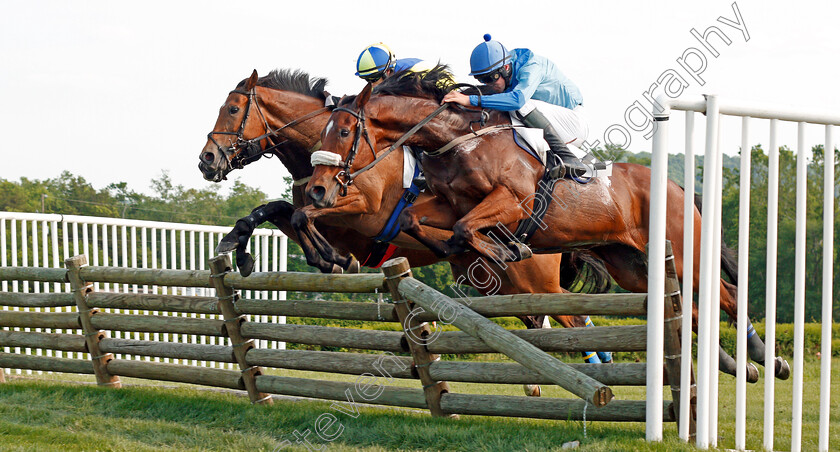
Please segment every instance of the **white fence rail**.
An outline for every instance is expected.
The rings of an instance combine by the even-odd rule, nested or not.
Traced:
[[[763,444],[751,446],[774,450],[775,381],[772,369],[775,350],[776,275],[778,242],[779,168],[779,121],[797,123],[795,155],[797,159],[796,181],[795,294],[794,316],[793,399],[791,430],[791,451],[801,451],[804,338],[806,205],[807,160],[810,147],[806,147],[806,134],[817,125],[823,125],[825,134],[824,221],[822,248],[823,268],[819,450],[828,451],[831,349],[834,216],[835,191],[833,126],[840,125],[840,115],[762,106],[743,102],[728,102],[715,96],[675,98],[659,97],[654,114],[656,125],[653,141],[651,192],[649,296],[652,300],[663,299],[664,268],[656,264],[664,260],[665,223],[668,209],[676,209],[681,206],[666,206],[665,195],[669,151],[679,151],[667,140],[672,109],[685,111],[686,192],[694,192],[694,112],[706,114],[706,129],[703,187],[703,205],[700,270],[699,324],[697,368],[697,447],[704,449],[717,446],[718,432],[718,362],[716,358],[719,339],[719,295],[717,279],[720,274],[720,245],[722,181],[721,115],[741,117],[741,163],[739,226],[738,313],[747,313],[748,239],[749,235],[750,139],[750,125],[757,119],[769,120],[769,151],[767,242],[767,261],[765,362],[772,368],[765,375]],[[737,363],[735,448],[745,450],[747,334],[747,315],[739,315],[737,326]],[[649,385],[662,380],[662,332],[651,332],[648,343]],[[661,391],[648,394],[647,435],[649,440],[661,440]],[[686,296],[683,323],[683,377],[688,377],[691,358],[691,297]],[[685,205],[686,237],[691,237],[693,202],[688,196]],[[694,250],[686,246],[684,275],[691,275]],[[682,385],[682,408],[688,410],[689,381],[684,378]],[[691,293],[691,276],[684,278],[683,293]],[[650,303],[650,310],[661,309],[660,303]],[[681,429],[680,436],[687,440],[688,432]]]
[[[214,247],[231,228],[227,227],[67,215],[8,212],[0,212],[0,266],[63,267],[64,258],[84,253],[92,266],[203,270],[209,258],[214,257]],[[287,237],[277,230],[256,229],[249,247],[256,260],[255,271],[285,271],[287,260]],[[96,283],[96,290],[120,292],[214,296],[214,289]],[[220,345],[224,338],[189,335],[109,331],[110,337],[119,338]],[[69,284],[31,282],[3,281],[0,285],[1,291],[41,293],[69,291]],[[255,299],[285,299],[285,292],[244,291],[243,297]],[[14,311],[55,312],[70,312],[73,307],[45,308],[25,308],[11,307]],[[151,312],[155,315],[209,318],[221,318],[216,315],[161,312]],[[285,343],[261,340],[257,343],[260,348],[285,348]],[[258,316],[260,322],[285,323],[285,316]],[[230,363],[203,362],[193,361],[192,365],[232,368]],[[81,334],[80,330],[35,329],[36,332]],[[42,355],[44,350],[16,349],[15,353]],[[109,309],[106,312],[138,314],[140,312]],[[70,357],[73,353],[55,351],[60,356]],[[119,355],[121,359],[141,359],[126,355]],[[47,356],[53,356],[53,350],[46,350]],[[6,346],[4,352],[11,352]]]

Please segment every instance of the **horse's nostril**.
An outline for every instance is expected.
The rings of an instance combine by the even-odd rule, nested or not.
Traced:
[[[207,163],[212,163],[214,160],[214,154],[210,152],[204,152],[202,155],[202,160]]]
[[[326,191],[324,187],[320,186],[315,186],[309,190],[309,195],[312,200],[317,202],[322,200],[324,197]]]

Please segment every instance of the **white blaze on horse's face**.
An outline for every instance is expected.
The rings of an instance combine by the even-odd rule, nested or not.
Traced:
[[[334,125],[334,120],[330,119],[327,124],[324,132],[324,136],[330,135],[329,134],[332,129]]]

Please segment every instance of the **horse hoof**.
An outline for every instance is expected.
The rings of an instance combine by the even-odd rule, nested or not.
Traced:
[[[526,395],[526,396],[533,397],[540,397],[541,395],[541,389],[539,385],[531,385],[525,384],[527,385],[523,385],[523,389]]]
[[[756,366],[751,363],[747,363],[747,374],[746,381],[749,383],[756,383],[759,379],[759,372]]]
[[[243,277],[248,277],[253,271],[255,266],[255,262],[253,258],[249,253],[245,253],[245,254],[241,259],[237,259],[237,263],[240,275]]]
[[[358,260],[354,258],[353,257],[351,262],[346,270],[347,273],[359,273],[360,271],[361,266]]]
[[[343,269],[338,265],[333,263],[331,273],[334,274],[340,274],[344,273]]]
[[[216,246],[215,251],[216,254],[223,254],[231,252],[235,250],[237,246],[237,242],[222,241]]]
[[[787,361],[781,357],[776,357],[775,362],[775,377],[780,380],[787,380],[790,376],[791,370],[789,365]]]

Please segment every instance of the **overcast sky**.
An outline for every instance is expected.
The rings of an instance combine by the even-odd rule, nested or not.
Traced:
[[[647,107],[642,94],[667,70],[674,69],[688,82],[687,94],[715,93],[726,97],[832,111],[840,109],[840,87],[837,80],[840,55],[840,2],[737,1],[745,32],[717,20],[721,17],[737,22],[731,1],[646,1],[570,2],[548,1],[417,2],[141,1],[0,1],[0,131],[3,137],[0,179],[51,178],[66,170],[86,178],[97,188],[123,180],[135,191],[150,193],[150,181],[166,169],[175,183],[194,188],[208,185],[197,170],[198,156],[227,93],[255,67],[262,75],[275,68],[299,68],[330,80],[328,90],[335,94],[356,94],[364,84],[353,75],[356,57],[365,46],[383,40],[401,57],[415,57],[449,63],[460,80],[466,82],[470,50],[489,32],[509,48],[525,47],[551,59],[581,88],[591,123],[590,141],[601,138],[610,124],[624,124],[624,111],[637,100]],[[231,174],[275,197],[283,193],[278,176],[287,174],[278,160],[263,160]],[[707,61],[702,86],[676,62],[690,48],[700,49]],[[701,33],[714,24],[732,41],[728,46],[715,36],[709,39],[720,55],[714,58],[689,32],[693,28]],[[650,142],[634,131],[630,149],[636,152],[650,149]],[[783,129],[782,144],[796,144],[790,127]],[[754,142],[767,142],[758,125]],[[819,141],[824,133],[817,129],[810,134]],[[696,66],[700,59],[689,56],[686,63]],[[727,153],[737,152],[735,145],[724,145]]]

